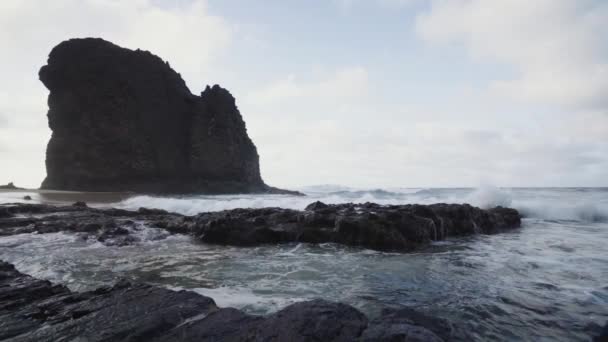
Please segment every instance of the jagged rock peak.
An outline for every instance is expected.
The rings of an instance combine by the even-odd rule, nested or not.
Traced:
[[[56,46],[50,53],[47,64],[39,72],[40,81],[50,90],[48,120],[53,133],[48,145],[46,158],[47,176],[41,187],[48,189],[90,191],[128,191],[162,193],[226,193],[249,192],[282,192],[264,184],[259,171],[259,159],[256,148],[247,134],[246,127],[233,96],[219,85],[209,86],[198,96],[192,94],[179,74],[170,67],[169,63],[147,51],[126,49],[99,38],[69,39]]]

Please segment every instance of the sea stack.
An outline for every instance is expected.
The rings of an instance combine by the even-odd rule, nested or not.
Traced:
[[[63,41],[50,52],[47,64],[40,69],[39,78],[50,91],[48,99],[48,120],[52,135],[47,147],[46,160],[47,176],[40,188],[47,189],[83,191],[129,191],[149,193],[256,193],[283,192],[265,184],[260,176],[258,152],[247,133],[246,127],[232,95],[218,85],[208,87],[198,96],[192,94],[179,74],[172,69],[167,62],[147,51],[125,49],[98,37]]]

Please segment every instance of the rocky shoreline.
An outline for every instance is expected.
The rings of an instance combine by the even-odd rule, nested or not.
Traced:
[[[212,299],[189,291],[174,291],[150,285],[121,281],[113,286],[80,293],[72,292],[64,286],[37,279],[21,273],[8,263],[0,261],[0,340],[23,341],[50,341],[67,340],[90,341],[355,341],[443,341],[449,339],[452,329],[448,321],[427,316],[409,309],[386,309],[379,318],[370,321],[365,315],[349,305],[318,300],[295,303],[276,313],[264,317],[249,315],[233,308],[219,308]]]
[[[400,205],[379,205],[374,203],[329,205],[319,202],[312,203],[302,211],[279,208],[239,209],[202,213],[191,217],[156,209],[141,208],[137,211],[91,208],[81,201],[70,206],[56,206],[41,204],[26,204],[20,203],[0,205],[0,236],[27,233],[46,233],[62,231],[77,233],[84,239],[95,239],[107,245],[126,245],[138,242],[132,232],[140,227],[163,229],[173,234],[187,234],[202,242],[227,245],[248,246],[296,242],[309,243],[335,243],[378,250],[406,252],[452,236],[461,236],[477,234],[490,234],[520,227],[521,218],[517,210],[501,207],[485,210],[465,204]]]
[[[322,300],[312,300],[293,304],[273,314],[262,316],[250,315],[233,308],[219,308],[212,299],[189,291],[174,291],[155,286],[122,280],[114,285],[80,293],[70,291],[67,287],[31,277],[17,271],[13,265],[0,260],[0,340],[21,341],[56,341],[60,340],[81,341],[388,341],[435,342],[455,340],[453,325],[447,320],[430,316],[409,308],[387,308],[376,318],[370,319],[355,308],[348,305]],[[593,341],[605,341],[608,337],[608,323]]]
[[[370,319],[353,307],[345,304],[317,300],[295,303],[269,316],[254,316],[233,308],[219,308],[212,299],[189,291],[174,291],[150,285],[123,280],[112,286],[81,293],[72,292],[66,287],[20,273],[10,263],[0,262],[0,340],[25,341],[85,340],[90,341],[383,341],[450,341],[453,329],[448,321],[405,308],[387,308],[376,318]],[[491,233],[520,226],[520,216],[514,209],[498,208],[486,211],[467,205],[419,205],[385,206],[370,203],[329,205],[317,201],[302,211],[277,208],[239,209],[186,216],[161,210],[141,208],[137,211],[90,208],[82,201],[69,206],[21,203],[0,205],[0,236],[27,233],[49,233],[62,231],[77,234],[84,239],[94,239],[106,245],[120,246],[138,243],[135,231],[143,225],[176,234],[188,234],[203,242],[240,245],[292,242],[333,242],[379,249],[394,249],[405,251],[448,236],[481,233]]]
[[[446,341],[459,339],[459,327],[444,319],[433,317],[406,307],[385,308],[378,317],[369,318],[352,306],[320,300],[299,302],[267,316],[254,316],[233,308],[219,308],[211,298],[187,291],[175,291],[156,286],[124,280],[111,286],[80,293],[73,292],[64,286],[37,279],[19,272],[11,264],[0,261],[0,340],[23,341],[83,340],[92,341],[284,341]],[[82,202],[61,206],[26,203],[0,204],[0,236],[28,233],[66,232],[110,246],[138,244],[137,229],[159,229],[159,239],[174,234],[186,234],[201,242],[249,246],[289,242],[331,242],[376,249],[405,252],[448,237],[475,234],[490,234],[520,227],[521,217],[515,209],[499,208],[484,210],[467,205],[444,204],[424,205],[381,205],[370,203],[328,205],[316,201],[302,211],[277,208],[238,209],[187,216],[155,209],[140,208],[136,211],[111,208],[107,209],[91,208]],[[600,334],[594,341],[605,341],[608,324]]]

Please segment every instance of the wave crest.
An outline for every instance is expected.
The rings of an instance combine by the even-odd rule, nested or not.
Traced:
[[[448,203],[466,203],[486,209],[498,206],[511,207],[519,210],[524,217],[552,220],[562,220],[588,222],[608,222],[608,198],[604,191],[578,191],[578,189],[507,189],[490,186],[483,186],[476,189],[398,189],[352,190],[309,193],[305,196],[277,195],[237,195],[162,197],[139,195],[114,204],[119,208],[135,210],[140,207],[157,208],[192,216],[201,212],[218,211],[239,208],[279,207],[302,210],[310,203],[318,200],[330,204],[349,202],[357,203],[372,202],[383,204],[406,204],[410,203],[429,204],[441,202]]]
[[[529,202],[515,204],[515,206],[524,217],[544,219],[547,220],[574,221],[598,223],[601,222],[608,222],[608,206],[604,206],[592,203],[584,203],[572,205],[561,203],[546,203],[527,201]]]

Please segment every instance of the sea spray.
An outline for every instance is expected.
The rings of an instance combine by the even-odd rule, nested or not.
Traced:
[[[501,188],[485,185],[478,188],[380,189],[362,189],[330,187],[316,187],[311,190],[301,189],[308,196],[276,195],[229,195],[211,196],[207,195],[189,196],[160,196],[138,195],[112,202],[106,196],[95,202],[96,193],[69,193],[70,196],[54,197],[52,204],[70,204],[79,200],[79,195],[92,207],[115,207],[125,209],[136,210],[141,207],[162,209],[187,215],[193,215],[203,212],[218,211],[239,208],[279,207],[302,210],[309,204],[317,200],[330,204],[350,202],[357,203],[372,202],[380,204],[400,204],[417,203],[421,204],[444,203],[466,203],[484,208],[497,206],[512,207],[520,211],[525,217],[552,220],[565,220],[585,222],[608,222],[608,189],[604,188]],[[22,198],[27,193],[0,192],[0,202],[23,202]],[[32,197],[31,203],[47,202],[45,195],[28,192]]]
[[[499,206],[505,207],[509,207],[512,203],[512,199],[511,195],[508,191],[489,185],[484,185],[479,187],[466,197],[465,201],[471,204],[479,207],[483,209],[493,208]]]

